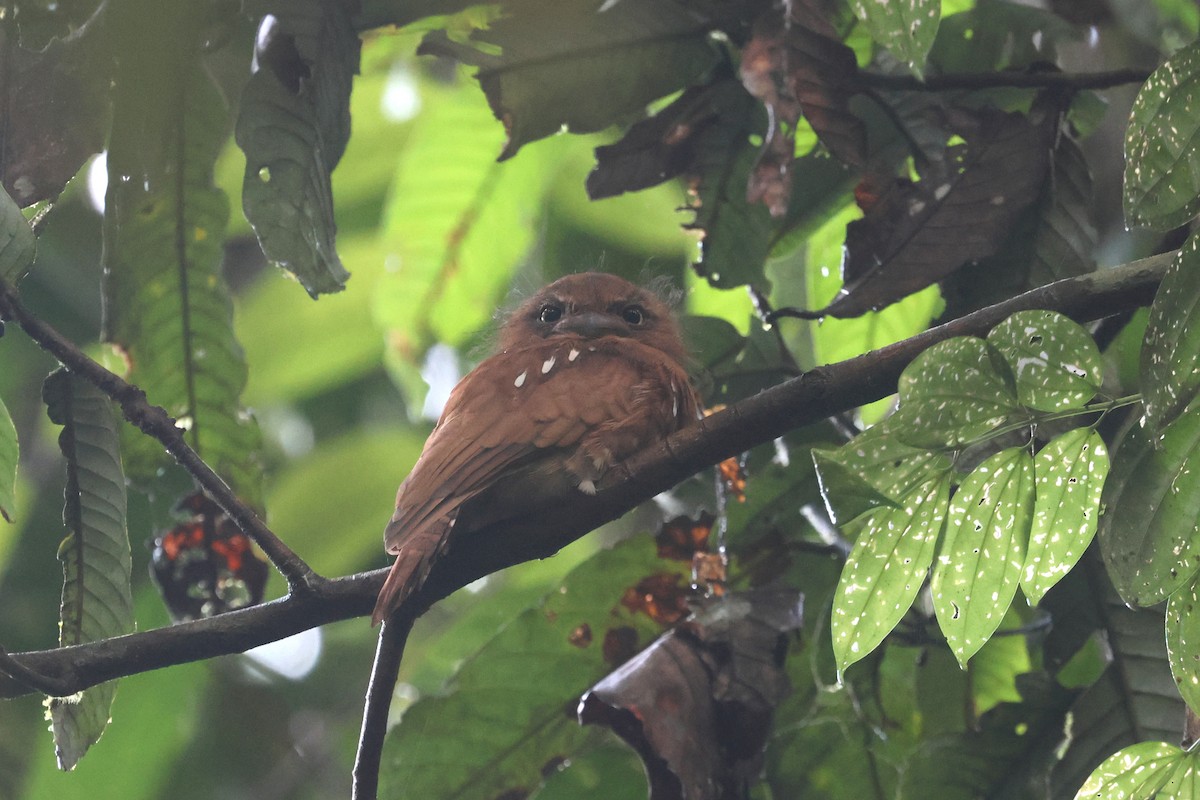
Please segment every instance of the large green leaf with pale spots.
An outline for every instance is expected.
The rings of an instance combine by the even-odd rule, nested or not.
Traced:
[[[1200,391],[1200,293],[1200,238],[1193,235],[1182,248],[1166,272],[1152,305],[1139,361],[1140,379],[1146,423],[1151,430],[1159,431],[1176,418]]]
[[[1194,42],[1178,51],[1152,74],[1135,98],[1125,139],[1124,207],[1127,224],[1167,230],[1180,226],[1200,212],[1200,42]]]
[[[1096,768],[1075,796],[1075,800],[1195,800],[1200,794],[1197,782],[1199,751],[1185,752],[1176,746],[1161,742],[1144,742],[1124,748],[1108,758]]]
[[[1018,400],[1024,405],[1041,411],[1052,412],[1083,407],[1094,397],[1103,380],[1100,353],[1094,342],[1084,329],[1063,315],[1045,310],[1018,311],[990,332],[987,339],[1005,358],[1015,378]]]
[[[919,486],[906,497],[900,507],[881,509],[868,520],[844,566],[833,605],[832,626],[833,647],[839,671],[866,656],[891,632],[910,607],[922,585],[946,517],[950,483],[948,472]]]
[[[1034,461],[1036,497],[1030,539],[1022,576],[1022,588],[1030,604],[1036,604],[1078,561],[1094,537],[1098,523],[1101,493],[1109,470],[1108,450],[1097,432],[1089,428],[1078,428],[1053,439],[1039,452]]]
[[[1168,600],[1165,619],[1167,651],[1172,675],[1181,695],[1193,711],[1200,708],[1200,661],[1196,658],[1200,650],[1200,585],[1194,580],[1189,585],[1174,592]]]
[[[1153,435],[1138,424],[1129,429],[1118,448],[1113,470],[1102,495],[1103,510],[1098,535],[1107,570],[1122,600],[1133,606],[1149,606],[1164,601],[1171,593],[1190,582],[1200,564],[1200,409],[1193,408],[1171,423],[1161,434]]]
[[[944,542],[934,567],[932,586],[934,609],[941,628],[956,658],[963,665],[983,646],[1001,622],[1016,592],[1024,564],[1034,504],[1034,468],[1032,456],[1023,448],[1011,448],[996,454],[984,461],[963,481],[950,505]]]
[[[981,338],[959,337],[941,342],[927,349],[904,370],[899,382],[900,406],[886,426],[905,442],[918,447],[953,447],[981,438],[1021,410],[1010,376],[1002,374],[996,366],[1003,361],[1000,354]]]
[[[939,26],[941,15],[941,0],[889,0],[885,3],[878,0],[851,0],[851,7],[864,24],[874,40],[889,50],[894,56],[907,63],[917,75],[921,75],[926,57],[932,45]]]

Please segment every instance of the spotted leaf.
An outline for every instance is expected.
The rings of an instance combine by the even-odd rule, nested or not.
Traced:
[[[1143,742],[1125,748],[1109,757],[1095,769],[1075,796],[1075,800],[1113,800],[1131,798],[1156,798],[1166,800],[1193,798],[1197,772],[1197,760],[1200,756],[1197,752],[1188,753],[1173,745],[1161,742]]]
[[[918,486],[906,497],[900,507],[881,509],[868,520],[843,569],[833,607],[832,628],[833,646],[839,670],[843,670],[872,651],[894,628],[908,610],[921,587],[933,557],[937,541],[945,522],[949,493],[949,473],[943,474]]]
[[[1200,391],[1200,269],[1200,240],[1193,235],[1183,247],[1165,274],[1152,306],[1140,357],[1140,377],[1146,421],[1152,430],[1159,431],[1176,418]]]
[[[934,566],[932,581],[933,604],[940,627],[960,664],[964,665],[987,641],[1003,619],[1019,584],[1025,559],[1034,503],[1034,460],[1024,448],[1010,448],[994,455],[978,466],[961,484],[949,507],[945,540]]]
[[[1052,311],[1032,310],[1015,313],[995,328],[986,338],[1005,358],[1015,378],[1018,399],[1023,405],[1042,411],[1050,412],[1082,407],[1094,397],[1103,379],[1100,355],[1095,343],[1085,330],[1065,316]]]
[[[1182,696],[1193,711],[1200,707],[1200,662],[1195,657],[1200,651],[1200,586],[1194,581],[1187,586],[1173,593],[1168,601],[1166,612],[1166,641],[1171,672]]]
[[[1191,411],[1180,416],[1160,434],[1153,434],[1135,424],[1122,439],[1112,474],[1105,487],[1102,499],[1103,509],[1098,535],[1107,570],[1122,600],[1133,606],[1149,606],[1164,601],[1171,593],[1190,582],[1200,562],[1200,412]]]
[[[897,2],[883,2],[863,0],[851,0],[851,7],[864,24],[874,40],[892,52],[894,56],[908,63],[915,73],[920,75],[927,54],[932,45],[940,23],[941,11],[941,0],[901,0]]]
[[[1094,537],[1098,523],[1100,498],[1109,465],[1107,450],[1099,435],[1090,428],[1078,428],[1051,440],[1034,459],[1036,497],[1030,539],[1022,576],[1022,588],[1030,603],[1037,603],[1078,561]]]
[[[980,338],[960,337],[942,342],[926,350],[906,368],[899,381],[900,407],[887,426],[906,444],[923,447],[952,447],[978,439],[1021,411],[1010,376],[1002,374],[996,366],[1001,360],[994,349]]]
[[[1135,99],[1125,139],[1124,207],[1127,224],[1169,230],[1185,223],[1200,211],[1200,115],[1195,110],[1200,107],[1200,42],[1194,42],[1178,51],[1152,74]]]

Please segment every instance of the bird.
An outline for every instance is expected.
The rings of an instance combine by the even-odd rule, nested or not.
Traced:
[[[686,373],[687,353],[677,320],[669,304],[654,291],[605,272],[585,272],[560,277],[521,303],[501,325],[496,350],[457,384],[413,468],[398,489],[394,513],[384,532],[385,550],[397,557],[379,594],[372,618],[373,626],[387,619],[425,580],[435,562],[452,546],[455,530],[472,530],[495,520],[522,514],[539,499],[596,494],[599,481],[610,467],[700,418],[701,403]]]

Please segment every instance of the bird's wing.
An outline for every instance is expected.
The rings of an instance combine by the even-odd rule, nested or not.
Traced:
[[[489,358],[455,387],[442,416],[413,469],[398,491],[396,510],[385,531],[385,548],[399,557],[377,604],[376,619],[382,618],[424,580],[434,561],[444,552],[450,532],[463,505],[504,477],[553,451],[574,448],[598,425],[634,417],[645,397],[647,382],[654,382],[662,370],[662,356],[627,340],[618,343],[601,340],[594,342],[562,342],[508,351]],[[672,389],[677,381],[686,389],[686,374],[672,365]]]

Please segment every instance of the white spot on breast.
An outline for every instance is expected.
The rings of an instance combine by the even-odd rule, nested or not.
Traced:
[[[580,352],[577,348],[572,348],[568,354],[568,361],[573,362],[580,356]]]
[[[514,382],[514,386],[518,388],[522,387],[527,377],[527,371],[524,371],[518,375]]]
[[[673,383],[671,387],[672,395],[672,417],[678,417],[678,410],[679,402],[678,391]]]
[[[590,495],[594,495],[598,492],[593,480],[583,480],[578,484],[578,489],[585,494]]]
[[[556,356],[552,356],[543,363],[541,370],[542,374],[546,374],[550,372],[554,365],[556,360]]]

